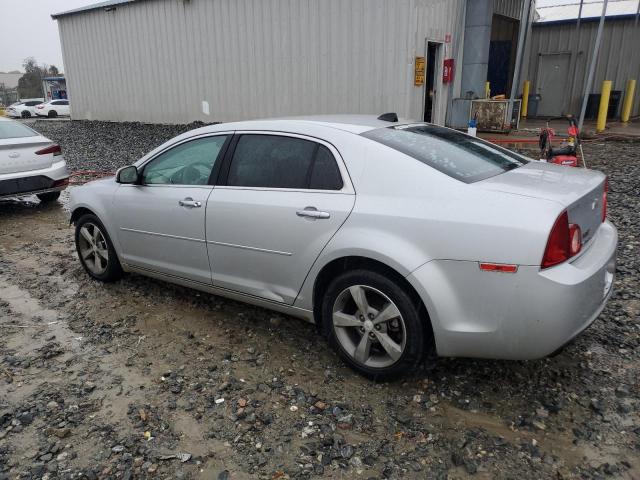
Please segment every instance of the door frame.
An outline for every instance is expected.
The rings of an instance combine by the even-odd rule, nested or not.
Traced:
[[[424,121],[426,111],[427,87],[427,83],[426,79],[429,74],[428,69],[428,61],[429,43],[436,44],[436,55],[434,72],[434,85],[435,99],[432,105],[432,114],[431,123],[444,125],[444,116],[440,119],[440,108],[441,102],[440,98],[443,94],[442,73],[442,66],[444,58],[444,42],[430,37],[426,37],[424,45],[425,65],[425,82],[422,89],[421,121]]]

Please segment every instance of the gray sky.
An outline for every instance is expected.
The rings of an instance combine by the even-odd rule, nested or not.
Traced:
[[[40,63],[55,64],[62,72],[63,64],[57,25],[57,22],[51,19],[51,14],[95,3],[100,0],[0,0],[0,8],[2,23],[0,30],[0,71],[23,70],[22,63],[24,58],[32,56]]]

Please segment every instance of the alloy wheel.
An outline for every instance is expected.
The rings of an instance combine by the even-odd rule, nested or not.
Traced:
[[[90,271],[96,275],[100,275],[104,273],[108,267],[109,257],[107,243],[103,233],[98,226],[91,222],[87,222],[80,228],[79,243],[79,249],[82,260]]]
[[[360,364],[375,368],[384,368],[392,365],[400,359],[406,346],[406,329],[404,320],[397,306],[388,296],[375,288],[364,285],[354,285],[343,290],[336,298],[332,312],[332,321],[337,340],[344,351]]]

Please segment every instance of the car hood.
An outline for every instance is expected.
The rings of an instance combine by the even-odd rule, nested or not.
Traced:
[[[537,161],[532,161],[524,166],[478,182],[474,185],[483,189],[555,201],[564,206],[569,206],[587,193],[602,185],[605,179],[605,175],[598,171],[581,168],[563,166]]]

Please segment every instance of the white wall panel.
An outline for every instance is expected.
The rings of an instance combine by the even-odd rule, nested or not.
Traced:
[[[379,113],[394,111],[408,118],[422,118],[424,87],[413,86],[413,63],[416,55],[425,56],[425,39],[444,42],[445,34],[452,34],[452,42],[446,45],[443,58],[453,57],[459,74],[465,0],[146,0],[117,6],[114,11],[92,10],[58,18],[73,119],[183,123],[194,121],[227,121],[270,116],[324,113]],[[452,89],[451,85],[442,85],[439,77],[437,118],[442,124]],[[210,116],[201,112],[202,101],[209,102]]]

